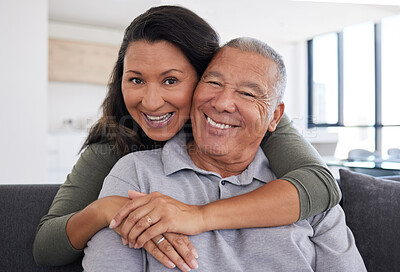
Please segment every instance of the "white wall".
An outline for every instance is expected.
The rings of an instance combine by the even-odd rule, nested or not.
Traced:
[[[115,29],[85,25],[80,25],[53,21],[49,21],[49,36],[50,38],[71,40],[93,42],[114,45],[119,45],[122,41],[123,36],[124,32],[122,29]]]
[[[100,107],[105,97],[107,90],[106,86],[91,84],[63,82],[58,82],[50,81],[48,87],[48,129],[50,133],[72,130],[86,130],[95,121],[100,117],[101,113]]]
[[[56,133],[71,129],[84,129],[99,117],[99,109],[103,101],[107,91],[107,85],[102,85],[67,82],[58,82],[50,81],[48,88],[48,128],[50,133]],[[49,22],[49,38],[77,41],[82,41],[106,44],[115,45],[120,45],[123,35],[123,30],[114,29],[90,26],[79,25],[57,22]],[[68,120],[72,120],[73,124],[69,125],[65,123]]]
[[[87,135],[88,130],[93,123],[100,117],[101,113],[100,107],[105,97],[107,90],[107,86],[94,84],[67,82],[60,82],[50,81],[48,84],[48,89],[47,93],[48,101],[47,107],[48,111],[48,129],[49,133],[47,138],[48,144],[48,183],[63,183],[67,175],[78,158],[78,153]],[[49,24],[49,38],[76,41],[80,41],[114,45],[120,45],[123,35],[123,30],[72,24],[51,21]]]
[[[46,113],[47,109],[47,45],[48,35],[47,31],[48,19],[48,7],[47,0],[19,0],[7,1],[1,0],[0,5],[0,49],[0,122],[1,126],[0,139],[1,146],[0,161],[0,168],[1,174],[0,183],[43,183],[47,181],[47,149],[46,145],[47,119]]]

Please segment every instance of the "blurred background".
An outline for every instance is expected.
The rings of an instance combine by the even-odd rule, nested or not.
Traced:
[[[99,109],[107,91],[107,82],[115,61],[124,30],[135,17],[155,5],[176,4],[189,8],[209,22],[219,32],[222,42],[241,36],[251,36],[267,42],[283,56],[287,67],[288,81],[285,97],[286,111],[302,134],[310,140],[331,167],[351,167],[351,163],[364,163],[363,167],[395,173],[400,172],[400,112],[399,108],[400,94],[399,72],[400,54],[400,1],[371,0],[357,1],[222,0],[184,1],[151,0],[0,0],[0,144],[0,183],[62,183],[78,157],[78,153],[90,127],[100,115]]]

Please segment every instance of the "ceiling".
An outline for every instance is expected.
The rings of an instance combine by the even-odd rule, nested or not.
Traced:
[[[316,35],[341,30],[346,26],[368,21],[378,21],[382,18],[394,15],[400,14],[400,6],[353,4],[323,3],[282,0],[203,0],[199,1],[193,0],[180,0],[176,1],[160,0],[49,0],[49,20],[52,21],[103,27],[123,30],[131,22],[133,18],[142,13],[150,7],[167,4],[177,4],[191,9],[209,22],[221,34],[221,40],[225,41],[238,36],[250,36],[266,40],[289,42],[303,41],[311,38]]]

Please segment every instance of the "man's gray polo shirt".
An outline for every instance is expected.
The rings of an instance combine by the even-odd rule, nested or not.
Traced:
[[[199,268],[195,271],[353,271],[365,271],[363,262],[355,246],[354,239],[350,231],[346,226],[342,209],[337,206],[327,212],[291,225],[272,228],[257,228],[233,230],[221,230],[211,231],[189,237],[199,253]],[[120,159],[111,171],[105,181],[99,198],[111,195],[127,196],[129,189],[147,193],[157,191],[188,204],[199,205],[246,193],[256,189],[275,178],[269,167],[268,161],[260,147],[253,161],[243,173],[237,176],[223,178],[218,174],[198,168],[191,160],[187,152],[185,135],[180,134],[167,142],[163,149],[131,153]],[[83,264],[85,271],[171,271],[143,250],[132,249],[122,245],[121,238],[113,230],[106,228],[97,233],[88,243]]]

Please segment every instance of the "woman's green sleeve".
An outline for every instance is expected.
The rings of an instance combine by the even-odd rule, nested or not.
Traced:
[[[70,243],[66,233],[66,225],[70,217],[77,212],[81,210],[97,199],[105,178],[120,156],[113,151],[109,145],[105,144],[92,144],[81,155],[65,182],[60,188],[54,199],[47,215],[42,218],[38,226],[33,248],[33,252],[36,263],[40,265],[63,265],[71,262],[82,256],[83,251],[75,249]]]
[[[300,201],[300,220],[316,215],[334,206],[339,203],[341,196],[339,188],[333,176],[323,160],[318,153],[312,146],[294,127],[288,116],[284,114],[276,130],[262,140],[261,146],[269,161],[272,169],[279,179],[287,180],[292,183],[298,190]]]

